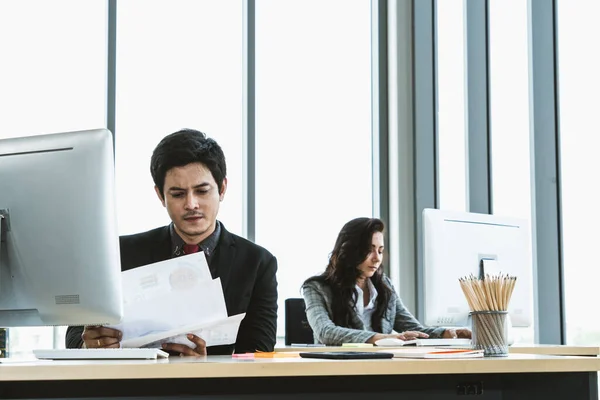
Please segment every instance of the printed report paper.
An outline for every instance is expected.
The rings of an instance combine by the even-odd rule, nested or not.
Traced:
[[[212,279],[204,252],[191,254],[132,269],[122,273],[124,304],[124,316],[120,324],[108,326],[123,332],[121,347],[159,347],[165,342],[185,344],[194,347],[193,343],[187,339],[186,334],[193,333],[205,340],[208,346],[234,343],[240,323],[245,314],[228,317],[220,279]]]

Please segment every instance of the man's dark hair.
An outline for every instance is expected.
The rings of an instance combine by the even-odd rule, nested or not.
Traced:
[[[181,167],[193,163],[200,163],[205,165],[210,171],[218,186],[219,193],[222,192],[223,183],[226,176],[226,163],[224,154],[221,148],[215,140],[207,137],[204,133],[191,129],[182,129],[163,138],[154,150],[151,159],[150,171],[155,184],[159,189],[162,196],[164,199],[164,184],[166,175],[169,170],[175,167]]]

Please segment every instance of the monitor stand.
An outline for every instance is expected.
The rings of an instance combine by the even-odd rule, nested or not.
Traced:
[[[492,276],[497,275],[501,272],[500,270],[500,266],[496,258],[496,256],[492,255],[486,255],[484,256],[480,256],[479,269],[479,279],[484,280],[486,275]]]

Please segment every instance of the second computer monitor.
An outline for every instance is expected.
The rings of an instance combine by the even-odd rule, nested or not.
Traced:
[[[424,255],[424,324],[432,326],[466,326],[468,322],[469,307],[458,279],[470,275],[479,276],[481,260],[496,260],[493,270],[485,271],[494,275],[500,273],[518,277],[508,308],[512,326],[519,327],[531,326],[533,310],[532,262],[529,220],[474,213],[447,211],[435,209],[425,209],[423,213]]]

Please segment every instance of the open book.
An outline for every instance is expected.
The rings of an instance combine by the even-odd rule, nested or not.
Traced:
[[[480,358],[484,356],[484,350],[466,349],[454,349],[450,348],[446,349],[417,347],[419,348],[411,347],[405,347],[407,348],[395,349],[377,350],[377,351],[394,354],[394,358],[420,358],[425,359],[472,358]]]
[[[381,339],[375,342],[375,346],[388,347],[397,347],[411,345],[418,346],[449,347],[457,347],[470,348],[471,344],[471,339],[444,339],[440,338],[430,339],[415,339],[404,341],[399,339],[393,338],[384,338],[386,339]]]

